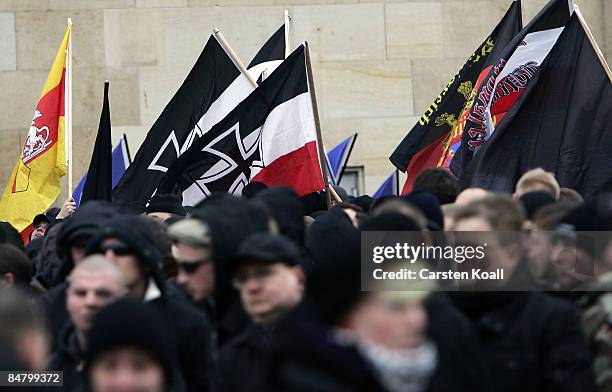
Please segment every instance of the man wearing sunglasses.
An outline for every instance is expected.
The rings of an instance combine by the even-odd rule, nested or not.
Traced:
[[[162,319],[166,320],[173,339],[180,370],[188,391],[205,391],[208,384],[208,362],[210,346],[210,329],[206,317],[184,300],[174,297],[166,290],[166,284],[161,268],[161,256],[155,242],[149,220],[143,217],[126,215],[115,218],[107,222],[90,244],[87,252],[102,254],[117,264],[125,275],[129,297],[149,304],[161,313]]]
[[[209,314],[210,310],[209,301],[214,288],[214,265],[212,261],[212,241],[208,225],[201,220],[191,219],[185,219],[172,224],[168,229],[168,235],[173,240],[172,253],[178,267],[178,271],[175,282],[186,291],[195,305]]]
[[[245,332],[231,341],[221,350],[217,374],[214,378],[214,390],[218,392],[229,391],[235,392],[260,390],[264,384],[266,351],[275,323],[292,309],[296,307],[302,299],[305,285],[305,275],[302,267],[298,248],[294,243],[283,237],[266,233],[257,233],[246,239],[239,248],[237,256],[231,262],[229,268],[233,278],[234,287],[239,290],[243,307],[253,323]]]

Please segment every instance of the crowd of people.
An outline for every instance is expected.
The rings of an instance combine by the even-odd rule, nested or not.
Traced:
[[[36,216],[28,245],[8,223],[0,224],[0,363],[2,370],[63,371],[63,390],[104,392],[129,391],[215,392],[300,391],[359,392],[492,391],[505,392],[612,391],[612,242],[601,241],[594,248],[580,240],[582,232],[606,233],[612,226],[612,194],[585,201],[574,190],[561,188],[553,176],[539,168],[523,174],[513,195],[494,194],[482,189],[460,189],[457,179],[446,169],[428,169],[416,179],[411,194],[374,199],[368,196],[350,197],[337,186],[333,206],[328,208],[325,191],[299,197],[289,188],[250,183],[240,197],[215,193],[195,207],[183,207],[179,196],[155,194],[143,211],[116,209],[109,203],[93,200],[77,207],[73,200]],[[499,238],[491,262],[504,266],[511,279],[479,291],[456,290],[431,282],[417,290],[361,291],[361,234],[370,231],[416,231],[426,243],[439,234],[463,231],[488,232]],[[586,261],[597,267],[588,277],[580,267]],[[520,237],[504,237],[505,232],[521,233]]]

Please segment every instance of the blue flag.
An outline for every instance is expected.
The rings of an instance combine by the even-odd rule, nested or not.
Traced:
[[[119,142],[112,151],[112,187],[114,188],[126,170],[130,163],[129,151],[125,135],[123,135]],[[83,190],[87,176],[86,173],[79,182],[73,193],[73,198],[78,206],[80,203]]]
[[[396,169],[385,181],[378,189],[375,193],[373,197],[374,199],[378,199],[387,196],[393,196],[398,195],[398,172]]]
[[[356,133],[343,141],[328,152],[327,151],[328,170],[330,179],[334,185],[339,184],[353,147],[357,137]]]

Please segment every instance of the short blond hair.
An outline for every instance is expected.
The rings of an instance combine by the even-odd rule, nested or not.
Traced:
[[[516,185],[516,193],[520,196],[526,193],[537,191],[542,191],[551,194],[558,201],[560,194],[560,187],[553,173],[547,172],[541,168],[537,168],[528,171],[521,176]]]

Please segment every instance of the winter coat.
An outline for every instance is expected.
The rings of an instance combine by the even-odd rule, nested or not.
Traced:
[[[47,316],[49,331],[52,337],[52,345],[51,350],[53,351],[57,349],[60,343],[62,330],[70,320],[69,314],[66,308],[66,299],[68,284],[65,282],[56,286],[44,293],[41,297]]]
[[[452,300],[472,322],[476,329],[495,391],[507,392],[562,392],[567,391],[586,392],[595,391],[591,366],[591,356],[581,326],[577,310],[571,303],[539,292],[480,292],[478,293],[453,293]]]
[[[59,343],[57,348],[52,354],[49,361],[48,370],[59,371],[63,371],[63,390],[74,392],[80,391],[84,391],[86,382],[83,372],[84,363],[83,358],[83,351],[79,345],[74,327],[69,321],[63,327],[60,333]]]
[[[579,300],[578,303],[582,310],[582,320],[584,329],[591,349],[593,353],[593,368],[598,391],[607,392],[612,390],[612,353],[612,273],[606,273],[598,278],[598,280],[584,287],[585,291]]]
[[[424,303],[428,317],[427,336],[436,345],[438,356],[438,362],[429,387],[430,392],[438,391],[443,392],[451,390],[455,392],[466,392],[487,391],[489,383],[487,377],[485,359],[473,326],[470,321],[456,308],[444,292],[436,292],[429,295]]]
[[[213,391],[218,392],[249,392],[264,391],[265,374],[267,353],[271,336],[273,332],[271,329],[259,325],[251,324],[244,332],[229,342],[220,352],[219,357],[219,361],[216,367],[213,378]]]
[[[313,392],[387,392],[378,380],[374,369],[353,345],[340,343],[334,339],[329,329],[312,317],[311,311],[307,309],[307,305],[304,304],[290,314],[288,318],[279,324],[273,335],[266,368],[266,383],[265,392]]]
[[[52,226],[47,228],[45,235],[40,241],[42,241],[41,246],[33,260],[35,265],[36,272],[34,278],[45,287],[49,289],[63,282],[66,276],[60,276],[63,263],[62,259],[57,254],[56,245],[58,235],[63,224],[63,221],[59,221]]]

